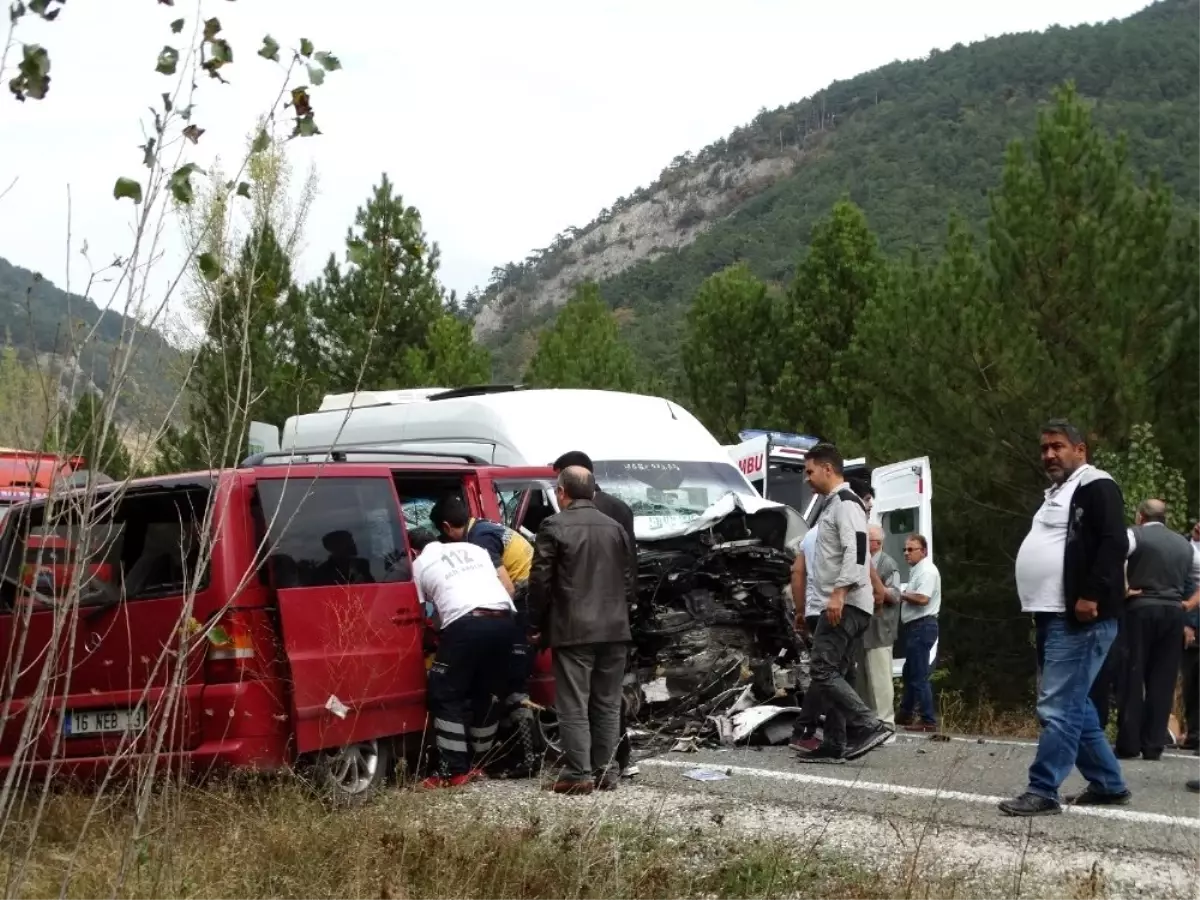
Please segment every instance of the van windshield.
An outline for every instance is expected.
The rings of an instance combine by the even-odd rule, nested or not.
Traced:
[[[605,492],[618,497],[630,506],[635,516],[635,531],[640,534],[658,529],[687,523],[698,517],[727,493],[749,494],[750,490],[741,474],[732,463],[654,460],[594,461],[596,482]]]

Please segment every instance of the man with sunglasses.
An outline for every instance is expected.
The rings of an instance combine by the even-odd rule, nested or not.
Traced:
[[[903,554],[910,567],[908,586],[901,596],[900,618],[906,634],[903,679],[903,692],[897,721],[904,723],[908,731],[936,732],[938,724],[931,683],[932,662],[931,655],[938,638],[938,618],[942,596],[940,573],[928,555],[928,541],[922,534],[911,534],[906,538]],[[920,717],[914,722],[914,712]]]

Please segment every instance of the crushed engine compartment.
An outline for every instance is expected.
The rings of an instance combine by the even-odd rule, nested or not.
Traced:
[[[633,649],[625,696],[628,723],[640,742],[701,745],[723,743],[721,719],[738,710],[765,703],[794,708],[807,687],[807,645],[795,630],[789,583],[793,556],[795,514],[784,506],[749,513],[740,507],[704,530],[641,544],[637,600],[632,616]]]

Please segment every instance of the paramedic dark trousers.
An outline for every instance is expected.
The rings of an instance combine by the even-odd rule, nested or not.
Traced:
[[[494,745],[500,709],[498,698],[506,688],[508,667],[512,650],[514,622],[511,613],[488,610],[476,610],[450,624],[439,633],[437,652],[428,677],[428,701],[432,718],[439,761],[439,774],[444,777],[465,774],[471,769],[471,752],[476,753],[475,764],[479,765]]]

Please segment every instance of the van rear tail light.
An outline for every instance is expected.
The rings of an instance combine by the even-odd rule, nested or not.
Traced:
[[[209,645],[205,663],[205,682],[210,683],[226,683],[243,681],[254,676],[257,662],[257,655],[253,643],[253,638],[246,613],[230,610],[211,629],[208,634]]]

